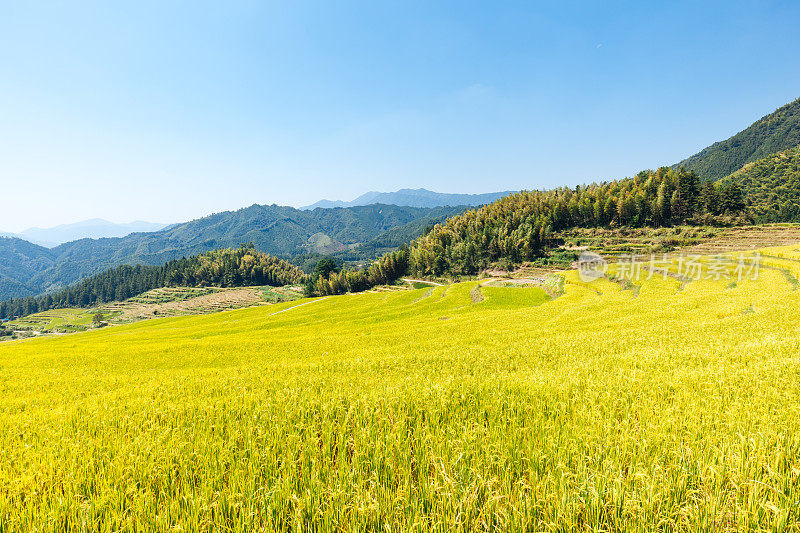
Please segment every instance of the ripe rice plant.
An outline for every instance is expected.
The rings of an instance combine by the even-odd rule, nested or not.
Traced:
[[[629,291],[608,278],[586,283],[571,271],[556,298],[535,287],[482,286],[482,302],[470,297],[479,281],[401,292],[379,292],[306,300],[199,316],[159,319],[67,336],[0,344],[0,531],[68,530],[103,531],[308,531],[473,531],[478,530],[593,531],[799,531],[800,518],[800,295],[777,268],[763,268],[756,280],[702,279],[686,283],[674,276],[651,276]],[[771,250],[770,266],[792,268],[797,252],[789,247]]]

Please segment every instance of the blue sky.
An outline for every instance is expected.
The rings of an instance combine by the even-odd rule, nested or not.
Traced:
[[[304,205],[322,198],[350,199],[366,191],[418,186],[450,193],[542,188],[624,177],[643,169],[675,162],[735,132],[800,95],[800,2],[475,2],[463,1],[333,2],[0,2],[0,230],[13,231],[98,217],[120,222],[138,219],[172,223],[254,203]]]

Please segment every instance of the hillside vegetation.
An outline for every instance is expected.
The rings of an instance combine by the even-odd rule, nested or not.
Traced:
[[[495,204],[500,212],[508,199],[526,212],[522,220],[504,216],[496,225],[483,226],[479,215],[476,221],[480,227],[459,226],[467,219],[456,217],[437,243],[431,239],[426,253],[411,258],[415,273],[473,272],[487,263],[504,257],[510,261],[536,256],[554,231],[569,227],[659,227],[689,222],[695,225],[798,220],[795,200],[800,194],[795,184],[793,163],[800,140],[800,98],[775,111],[729,139],[713,145],[674,166],[671,176],[665,169],[644,172],[631,179],[566,189],[525,193],[530,205],[522,206],[518,196],[500,192],[486,195],[444,195],[424,190],[402,190],[391,194],[367,193],[355,203],[381,201],[427,205],[458,202],[485,203],[502,196]],[[150,233],[139,233],[120,238],[78,240],[49,249],[14,239],[0,238],[0,299],[52,292],[91,275],[122,264],[159,265],[173,259],[252,241],[258,250],[310,266],[322,255],[333,255],[348,262],[365,263],[424,234],[430,227],[467,210],[467,206],[423,208],[376,204],[325,209],[300,210],[289,207],[255,205],[235,211],[220,213]],[[703,181],[715,181],[727,176],[722,186],[701,190]],[[743,200],[750,208],[750,217],[741,214]],[[781,161],[772,157],[782,151]],[[478,237],[473,231],[489,232]]]
[[[746,164],[771,155],[800,145],[800,98],[762,118],[744,130],[726,140],[715,143],[696,154],[673,166],[677,168],[683,167],[696,172],[704,179],[715,180],[725,177],[740,169]]]
[[[562,296],[550,300],[537,288],[485,287],[474,282],[402,292],[348,295],[192,317],[160,319],[57,338],[0,344],[0,516],[6,530],[417,531],[450,529],[458,531],[679,531],[797,531],[800,513],[800,398],[797,394],[800,294],[795,288],[800,256],[791,248],[762,251],[766,261],[757,279],[682,279],[675,263],[669,276],[656,275],[625,287],[609,279],[583,284],[574,273],[567,273]]]
[[[243,245],[236,249],[224,249],[170,261],[161,266],[125,265],[111,269],[86,279],[78,284],[55,293],[37,297],[30,297],[0,301],[0,318],[20,317],[57,308],[74,307],[90,307],[102,303],[124,300],[155,288],[175,286],[203,287],[210,286],[228,287],[262,285],[276,286],[302,284],[307,276],[295,266],[285,261],[257,251],[252,245]]]
[[[756,221],[764,223],[773,222],[800,222],[800,147],[796,147],[748,164],[738,171],[722,180],[725,184],[734,183],[743,189],[748,209]]]

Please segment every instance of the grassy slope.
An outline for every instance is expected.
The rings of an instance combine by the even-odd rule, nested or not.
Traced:
[[[755,524],[797,531],[800,467],[800,397],[797,393],[800,296],[782,271],[763,268],[760,279],[730,287],[727,281],[680,282],[655,276],[638,291],[622,290],[618,284],[601,280],[588,287],[569,277],[565,295],[544,303],[540,290],[483,287],[483,303],[471,303],[475,282],[397,293],[372,293],[319,299],[299,308],[297,302],[208,315],[157,320],[64,337],[8,343],[0,347],[0,516],[11,530],[46,524],[83,524],[89,529],[154,529],[180,524],[185,531],[206,528],[212,523],[221,530],[300,527],[313,521],[323,528],[426,529],[458,524],[467,529],[509,528],[547,530],[586,528],[744,529]],[[798,272],[800,262],[770,259],[772,265]],[[790,248],[771,252],[800,257]]]

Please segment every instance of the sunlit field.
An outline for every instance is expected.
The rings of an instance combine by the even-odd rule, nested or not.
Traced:
[[[0,530],[183,531],[332,530],[527,530],[800,531],[800,293],[795,289],[800,253],[790,247],[768,250],[757,280],[705,279],[690,281],[658,274],[629,285],[608,279],[583,284],[575,271],[566,275],[564,294],[551,299],[539,288],[479,287],[482,300],[475,297],[476,282],[409,291],[347,295],[189,317],[160,319],[61,337],[10,342],[0,345]]]

